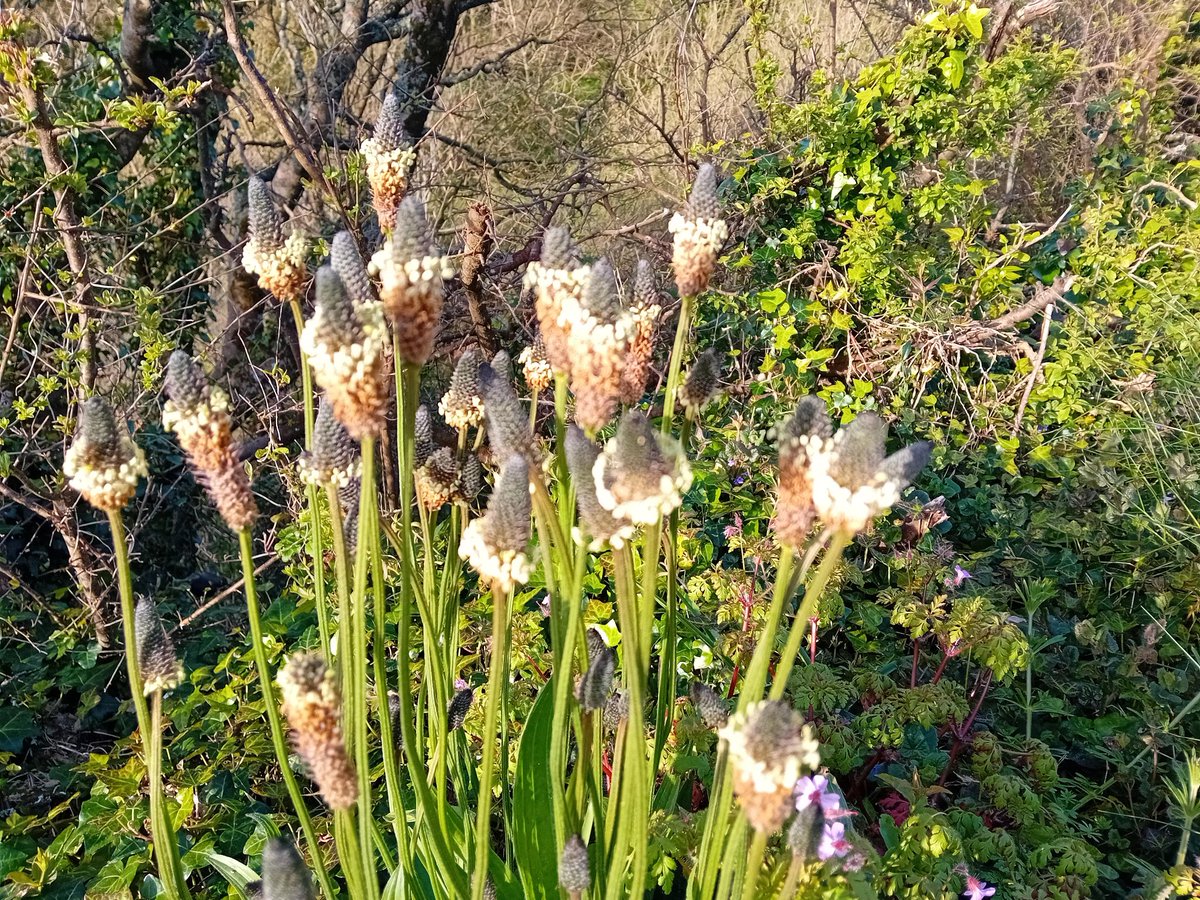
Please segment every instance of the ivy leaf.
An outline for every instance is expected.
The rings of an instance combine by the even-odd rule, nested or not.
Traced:
[[[39,730],[34,723],[33,716],[28,710],[12,707],[0,707],[0,751],[11,752],[19,752],[26,739],[30,738],[37,734]]]

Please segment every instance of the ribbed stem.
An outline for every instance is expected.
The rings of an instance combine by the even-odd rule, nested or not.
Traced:
[[[482,767],[475,823],[475,856],[471,896],[473,900],[482,900],[486,886],[490,848],[490,818],[494,775],[498,712],[504,687],[503,679],[508,651],[507,604],[512,600],[505,591],[493,585],[492,592],[493,603],[490,668],[487,689],[488,694],[485,709]]]
[[[672,428],[683,357],[685,353],[690,327],[690,322],[695,298],[691,296],[680,297],[680,308],[675,337],[669,363],[666,391],[663,402],[663,415],[661,425],[661,432],[668,435]]]
[[[751,844],[744,875],[743,890],[741,896],[743,900],[754,900],[757,896],[757,887],[765,853],[768,835],[764,832],[756,831]]]
[[[305,839],[308,845],[318,881],[327,900],[333,900],[336,894],[319,847],[316,832],[302,793],[291,769],[276,693],[264,642],[254,574],[252,534],[248,528],[239,532],[239,541],[252,649],[276,758]],[[346,851],[344,847],[338,852],[343,859]]]
[[[774,675],[774,679],[769,697],[773,700],[781,699],[786,689],[789,675],[799,653],[803,639],[807,631],[807,622],[816,610],[820,598],[833,572],[840,561],[844,550],[851,537],[843,533],[836,533],[833,537],[817,572],[807,587],[802,601],[793,620],[785,647]]]
[[[152,749],[147,765],[152,827],[155,843],[155,854],[159,861],[159,875],[163,882],[164,892],[170,900],[184,900],[189,896],[178,848],[176,832],[166,813],[163,794],[162,767],[163,744],[162,707],[162,691],[154,691],[151,700],[151,729],[150,733]]]

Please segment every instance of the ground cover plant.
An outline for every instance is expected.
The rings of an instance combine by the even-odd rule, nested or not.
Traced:
[[[11,896],[466,898],[769,897],[1044,898],[1193,896],[1200,890],[1192,837],[1200,806],[1194,618],[1200,578],[1196,374],[1200,353],[1194,112],[1197,21],[1187,8],[1155,8],[1150,54],[1091,94],[1081,43],[1052,29],[1058,5],[941,3],[909,13],[886,50],[839,76],[786,69],[777,7],[750,1],[732,34],[746,61],[748,131],[688,147],[667,213],[600,229],[570,208],[597,178],[582,167],[565,191],[514,204],[510,223],[486,202],[439,206],[426,127],[456,28],[474,5],[345,5],[342,35],[358,50],[406,34],[410,45],[367,122],[334,112],[355,66],[330,53],[306,124],[291,114],[241,35],[251,25],[229,1],[215,8],[129,3],[106,59],[122,70],[93,82],[47,63],[33,18],[14,12],[0,18],[0,68],[11,131],[2,184],[8,217],[54,237],[49,267],[16,240],[0,256],[13,325],[3,360],[3,545],[0,878]],[[253,139],[218,135],[237,75],[279,133],[282,163],[250,166]],[[134,251],[106,248],[99,230],[121,221],[153,234]],[[212,323],[205,266],[220,272],[237,313]],[[214,200],[176,217],[169,197],[213,193]],[[150,152],[174,180],[126,166]],[[157,59],[196,43],[190,65]],[[238,161],[209,167],[222,143]]]

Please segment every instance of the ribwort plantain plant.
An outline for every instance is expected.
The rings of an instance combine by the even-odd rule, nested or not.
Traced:
[[[301,314],[309,279],[299,229],[285,242],[282,222],[262,181],[250,180],[251,238],[245,264],[296,315],[304,361],[305,449],[297,463],[313,522],[310,547],[320,646],[297,649],[276,673],[265,650],[253,561],[256,502],[246,468],[234,452],[228,400],[195,360],[177,351],[168,364],[163,417],[240,546],[252,651],[275,756],[321,894],[353,898],[642,897],[648,888],[651,825],[665,780],[663,760],[679,697],[677,611],[681,509],[693,482],[688,447],[703,410],[722,389],[722,360],[713,350],[693,351],[692,313],[711,279],[728,230],[719,206],[717,170],[701,166],[686,206],[671,222],[677,317],[658,418],[646,392],[666,304],[645,261],[631,274],[627,298],[606,258],[587,263],[565,228],[547,231],[540,259],[527,267],[539,332],[518,357],[527,400],[508,356],[463,351],[437,407],[449,440],[421,396],[421,371],[432,355],[452,266],[436,243],[423,203],[405,192],[412,150],[385,107],[367,156],[386,242],[366,266],[353,235],[338,233],[312,281],[313,311]],[[840,796],[824,790],[819,745],[803,715],[781,699],[817,602],[851,539],[892,505],[929,459],[928,444],[885,455],[885,423],[865,413],[835,434],[822,401],[809,397],[780,429],[774,597],[732,709],[714,688],[697,681],[686,688],[704,723],[719,735],[715,774],[687,885],[691,898],[760,897],[777,890],[786,863],[788,886],[816,876],[813,862],[846,856],[851,847]],[[149,771],[155,851],[167,894],[187,897],[176,837],[161,807],[162,696],[178,678],[178,662],[149,601],[134,609],[119,514],[145,471],[140,453],[101,399],[89,401],[64,468],[81,494],[110,515],[120,560],[131,682]],[[545,587],[552,668],[526,723],[510,718],[512,612],[517,593],[532,582]],[[271,844],[264,855],[263,895],[306,896],[310,882],[291,846]],[[615,600],[616,620],[607,637],[587,625],[585,579],[599,577]],[[380,498],[381,437],[395,421],[399,497]],[[470,645],[463,612],[490,614],[490,636]],[[554,385],[555,421],[540,429],[536,402]],[[480,746],[472,746],[462,730],[478,695]],[[317,804],[332,815],[332,845],[318,826]],[[322,521],[333,539],[332,571],[327,571]],[[515,773],[508,734],[522,725]],[[478,502],[483,480],[492,482],[487,502]]]

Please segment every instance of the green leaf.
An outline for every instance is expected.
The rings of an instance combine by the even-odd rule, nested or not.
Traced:
[[[197,847],[193,849],[204,861],[210,865],[232,886],[244,897],[248,896],[247,886],[253,882],[260,880],[258,873],[239,861],[210,849]]]
[[[87,900],[101,900],[101,898],[131,898],[130,886],[136,874],[140,858],[112,859],[102,867],[95,878],[88,886],[86,893]]]
[[[34,724],[33,716],[28,710],[12,707],[0,707],[0,751],[17,752],[22,748],[25,740],[37,734],[39,729]]]
[[[553,693],[548,683],[541,691],[528,718],[519,742],[513,793],[514,849],[522,884],[527,898],[547,900],[558,897],[557,870],[558,851],[556,845],[554,819],[551,814],[553,785],[550,766],[546,764],[550,755],[551,733],[553,725]]]

